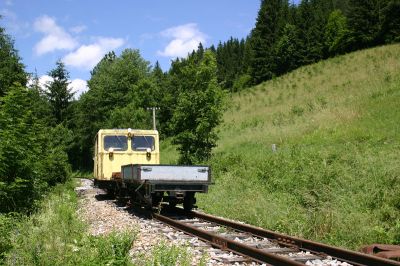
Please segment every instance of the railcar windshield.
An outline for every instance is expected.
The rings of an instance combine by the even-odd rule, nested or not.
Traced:
[[[112,147],[114,151],[126,151],[128,147],[127,136],[119,135],[121,136],[115,135],[113,136],[105,136],[104,139],[104,149],[107,150]]]
[[[149,148],[152,150],[156,149],[155,148],[155,144],[154,137],[152,136],[134,136],[132,139],[132,150],[137,151],[146,151],[148,147]]]

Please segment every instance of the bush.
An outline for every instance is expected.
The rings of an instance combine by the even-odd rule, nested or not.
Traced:
[[[1,142],[0,149],[0,212],[21,212],[30,213],[35,207],[35,201],[39,199],[47,191],[48,187],[65,182],[68,178],[70,173],[66,151],[66,146],[65,139],[68,139],[68,135],[58,127],[51,129],[40,122],[30,108],[32,101],[26,88],[16,86],[9,90],[8,94],[0,99],[0,138]]]

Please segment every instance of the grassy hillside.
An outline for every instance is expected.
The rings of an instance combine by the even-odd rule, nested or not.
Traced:
[[[244,221],[267,228],[344,247],[357,248],[361,245],[375,242],[400,244],[400,45],[392,45],[362,51],[335,58],[299,69],[286,75],[232,96],[229,109],[224,116],[224,123],[220,128],[218,147],[212,160],[215,184],[207,195],[198,196],[198,206],[208,212]],[[165,158],[177,157],[169,147]],[[277,152],[272,152],[271,144],[277,144]]]

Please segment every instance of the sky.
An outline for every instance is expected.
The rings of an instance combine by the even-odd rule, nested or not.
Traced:
[[[96,0],[0,0],[0,24],[15,41],[15,47],[18,51],[28,73],[37,73],[43,84],[51,78],[46,74],[54,68],[57,60],[61,59],[65,64],[70,75],[71,89],[75,92],[77,97],[83,92],[87,90],[86,82],[90,77],[90,72],[107,52],[113,50],[118,56],[125,48],[138,49],[143,58],[153,66],[157,60],[165,72],[169,69],[171,60],[181,57],[186,57],[187,53],[197,48],[199,41],[206,47],[217,45],[219,41],[226,41],[232,36],[236,38],[245,38],[254,26],[260,3],[260,0],[155,0],[142,1],[138,0],[118,0],[112,1]]]

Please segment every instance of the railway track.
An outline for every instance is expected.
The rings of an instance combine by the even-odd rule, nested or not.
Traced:
[[[165,214],[154,213],[153,218],[161,222],[211,244],[213,246],[223,250],[232,252],[242,256],[237,262],[256,262],[271,265],[359,265],[400,265],[398,262],[335,247],[299,238],[287,236],[279,233],[217,217],[197,212],[184,212],[182,209],[176,208],[172,212]]]

